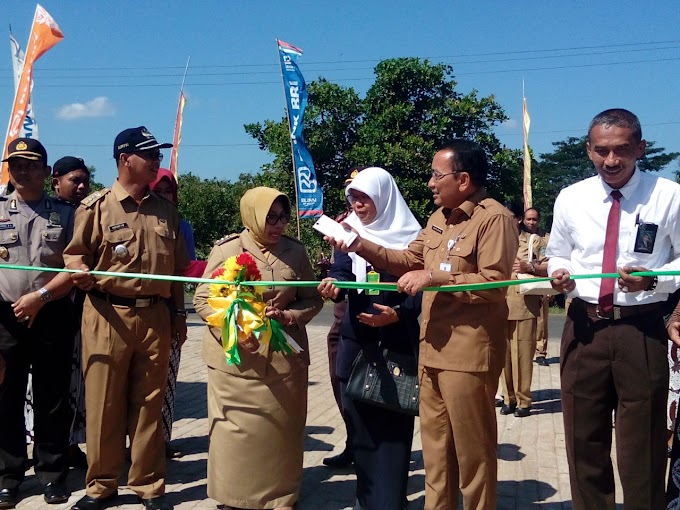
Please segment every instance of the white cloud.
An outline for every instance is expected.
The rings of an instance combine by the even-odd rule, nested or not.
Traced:
[[[113,116],[115,112],[114,108],[107,97],[101,96],[93,99],[84,103],[74,103],[65,105],[59,108],[57,113],[57,117],[64,120],[75,120],[83,118],[93,118],[98,117]]]
[[[511,131],[515,130],[518,126],[518,124],[517,120],[513,119],[509,119],[501,123],[501,126],[507,131]]]

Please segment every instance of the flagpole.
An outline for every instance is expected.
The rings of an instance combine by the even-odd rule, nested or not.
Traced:
[[[187,61],[181,85],[180,91],[182,94],[184,87],[186,78],[190,61],[190,56],[189,54]]]
[[[296,171],[294,147],[292,134],[290,133],[291,125],[290,112],[287,103],[287,99],[285,85],[285,81],[283,73],[283,64],[280,57],[279,40],[276,38],[277,55],[281,68],[282,87],[284,95],[284,104],[286,104],[285,110],[287,115],[288,127],[291,149],[291,160],[293,168],[293,182],[295,193],[296,210],[299,206],[298,191],[297,186]],[[301,238],[300,222],[299,209],[296,214],[297,232],[297,239]]]

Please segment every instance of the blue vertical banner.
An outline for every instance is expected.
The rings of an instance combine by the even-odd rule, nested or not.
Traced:
[[[308,97],[305,81],[296,63],[297,57],[302,55],[302,50],[282,41],[277,40],[288,112],[289,127],[292,147],[293,163],[297,193],[297,202],[298,214],[300,218],[319,218],[323,213],[323,195],[322,190],[317,181],[311,155],[304,140],[303,131],[303,119]]]

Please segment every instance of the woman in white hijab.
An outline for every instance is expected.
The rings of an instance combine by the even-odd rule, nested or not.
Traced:
[[[343,320],[337,358],[337,374],[341,382],[343,410],[349,437],[352,442],[357,478],[357,509],[370,510],[403,510],[407,504],[406,499],[414,417],[352,400],[344,394],[354,360],[361,350],[369,357],[382,348],[416,357],[419,332],[418,319],[421,306],[421,295],[411,296],[395,292],[379,291],[376,296],[360,290],[339,290],[332,281],[366,281],[368,275],[373,269],[360,256],[336,251],[329,277],[318,286],[322,295],[338,301],[347,297],[347,310]],[[382,168],[370,167],[360,172],[346,188],[345,192],[353,210],[345,221],[361,234],[361,238],[371,240],[390,248],[405,249],[422,228],[407,206],[392,176]],[[384,272],[378,272],[381,282],[395,282],[398,278]]]

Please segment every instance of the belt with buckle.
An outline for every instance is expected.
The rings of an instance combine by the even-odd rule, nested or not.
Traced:
[[[598,304],[589,303],[578,298],[574,301],[579,301],[585,309],[586,313],[590,316],[600,320],[611,320],[615,321],[635,316],[658,312],[662,309],[662,303],[657,302],[648,304],[627,306],[614,306],[609,312],[604,312]]]
[[[133,298],[122,297],[96,290],[89,290],[90,295],[108,302],[114,305],[141,308],[148,307],[160,302],[163,298],[157,295],[153,296],[141,296]]]

